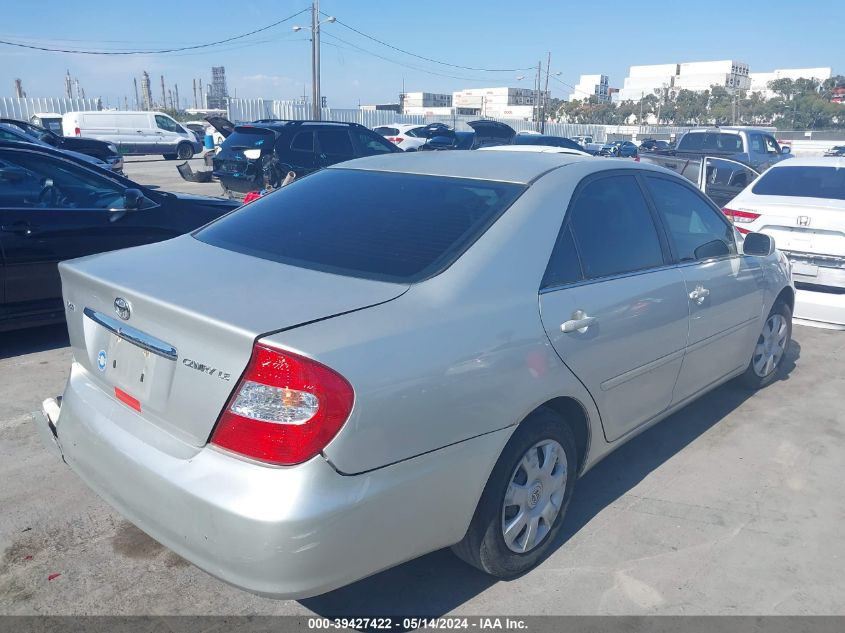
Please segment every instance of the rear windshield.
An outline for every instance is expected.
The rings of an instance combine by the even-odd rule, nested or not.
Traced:
[[[704,133],[688,133],[682,137],[679,147],[680,150],[699,150],[719,152],[742,152],[742,139],[738,134],[712,132]]]
[[[845,200],[845,169],[832,166],[786,166],[774,168],[768,171],[757,180],[752,189],[754,194],[764,195],[819,198]]]
[[[350,276],[401,283],[413,283],[440,273],[452,263],[501,216],[526,187],[510,183],[346,169],[327,169],[308,176],[227,215],[194,234],[197,239],[212,245],[268,260]]]
[[[227,148],[250,148],[268,149],[272,148],[274,138],[274,134],[270,131],[262,128],[243,128],[239,127],[225,139],[224,144]]]
[[[373,129],[373,131],[383,136],[394,136],[399,134],[399,130],[397,128],[387,127],[377,127]]]

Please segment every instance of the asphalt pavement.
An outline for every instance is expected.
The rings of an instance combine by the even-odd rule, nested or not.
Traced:
[[[728,383],[621,447],[579,481],[555,552],[536,570],[509,582],[496,582],[462,563],[444,549],[325,595],[302,601],[281,601],[254,596],[220,582],[165,549],[118,515],[40,444],[30,417],[43,398],[61,393],[72,358],[63,326],[0,334],[0,614],[223,614],[418,615],[467,614],[845,614],[845,561],[843,473],[845,469],[845,414],[841,405],[845,384],[845,333],[796,326],[785,377],[757,394]]]

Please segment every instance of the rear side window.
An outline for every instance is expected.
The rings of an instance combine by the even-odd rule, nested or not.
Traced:
[[[549,288],[579,281],[582,277],[582,272],[571,228],[568,223],[562,230],[556,243],[541,285],[542,288]]]
[[[736,253],[732,226],[697,193],[686,186],[663,178],[647,177],[648,186],[657,209],[664,221],[680,261],[694,261],[731,255]]]
[[[416,282],[440,273],[453,262],[499,218],[524,190],[525,186],[508,183],[358,170],[327,169],[303,178],[224,217],[194,234],[196,238],[206,243],[267,260],[349,276],[402,283]]]
[[[757,180],[752,189],[754,194],[765,195],[845,200],[845,169],[832,166],[784,166],[771,169],[766,172]]]
[[[591,279],[637,271],[660,266],[664,263],[661,246],[653,219],[635,177],[626,175],[601,178],[591,181],[580,192],[569,210],[568,215],[580,257],[584,278]]]

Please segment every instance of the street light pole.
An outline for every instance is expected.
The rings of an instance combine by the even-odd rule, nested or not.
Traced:
[[[321,120],[320,63],[319,0],[313,0],[312,3],[312,115],[314,120]]]

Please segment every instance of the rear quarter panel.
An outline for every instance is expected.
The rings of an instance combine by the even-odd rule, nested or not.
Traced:
[[[575,397],[587,412],[596,439],[602,437],[599,416],[588,393],[557,357],[546,336],[540,320],[537,291],[574,186],[592,167],[575,164],[555,171],[538,180],[447,272],[414,286],[399,299],[378,306],[268,337],[269,342],[316,359],[343,374],[355,389],[355,403],[349,420],[323,453],[343,473],[360,473],[519,423],[533,409],[559,394]]]

